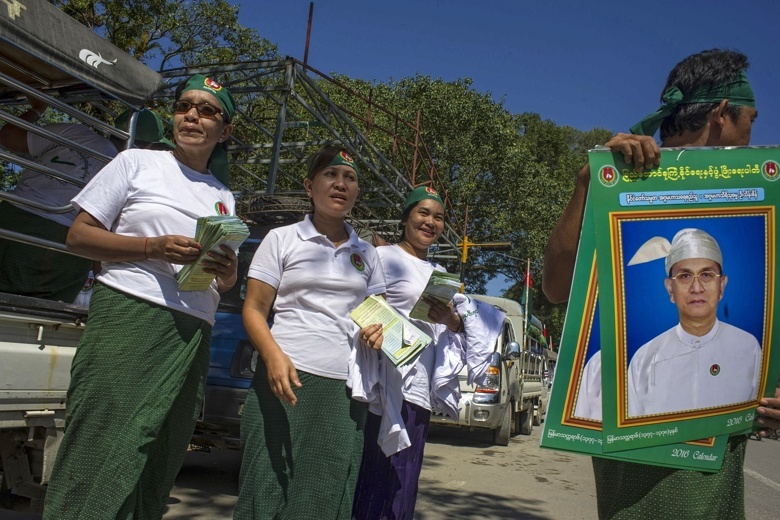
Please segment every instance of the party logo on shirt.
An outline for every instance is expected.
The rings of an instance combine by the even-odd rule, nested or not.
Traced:
[[[717,376],[720,372],[720,366],[717,364],[713,364],[710,368],[710,374],[713,376]]]
[[[220,201],[215,204],[215,209],[218,215],[228,215],[229,213],[228,209],[224,203]]]
[[[598,174],[598,178],[602,185],[606,187],[611,187],[617,184],[619,179],[619,175],[617,170],[614,166],[606,165],[600,169]]]
[[[363,272],[365,268],[365,264],[363,258],[359,254],[355,253],[351,255],[350,260],[354,268],[359,272]]]

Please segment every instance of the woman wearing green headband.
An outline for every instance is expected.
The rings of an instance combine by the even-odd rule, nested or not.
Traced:
[[[302,183],[314,207],[302,222],[271,230],[258,248],[249,269],[243,316],[246,331],[259,355],[257,369],[245,402],[241,425],[243,455],[235,520],[277,519],[349,519],[361,454],[367,404],[353,400],[346,384],[352,347],[350,340],[356,327],[348,314],[370,295],[385,293],[384,279],[375,248],[361,239],[345,221],[359,194],[358,173],[352,156],[341,146],[326,146],[310,158],[308,174]],[[273,310],[273,327],[266,323]]]
[[[397,367],[399,386],[392,391],[402,395],[401,413],[404,422],[396,427],[404,428],[409,440],[408,448],[397,445],[388,439],[398,438],[397,434],[391,435],[383,425],[382,416],[369,412],[367,421],[363,457],[353,507],[353,520],[394,519],[411,519],[414,512],[425,443],[430,423],[431,409],[431,381],[435,364],[440,365],[445,345],[453,341],[459,342],[463,335],[458,333],[463,323],[451,306],[444,305],[435,300],[426,300],[431,308],[428,316],[432,322],[415,320],[415,324],[434,340],[421,353],[410,370]],[[377,248],[386,278],[388,303],[407,318],[426,285],[433,270],[445,272],[443,267],[428,259],[429,247],[437,242],[444,229],[445,213],[443,201],[437,192],[429,187],[424,186],[414,189],[407,198],[400,218],[402,227],[401,242],[396,245]],[[370,348],[383,340],[381,325],[372,325],[361,330],[363,340]]]
[[[184,458],[201,406],[203,386],[209,363],[210,336],[220,293],[232,288],[236,280],[236,252],[223,247],[222,254],[211,253],[204,265],[216,278],[206,291],[180,291],[175,277],[183,265],[195,262],[200,257],[200,244],[194,240],[198,217],[235,214],[235,202],[231,191],[210,173],[207,166],[212,150],[231,135],[232,98],[224,87],[209,78],[195,76],[183,84],[174,106],[173,129],[176,143],[174,151],[132,149],[124,151],[102,169],[71,202],[79,212],[67,235],[67,247],[77,254],[103,262],[90,302],[89,323],[76,350],[68,396],[68,421],[48,487],[44,511],[45,520],[96,518],[161,518],[176,475]]]

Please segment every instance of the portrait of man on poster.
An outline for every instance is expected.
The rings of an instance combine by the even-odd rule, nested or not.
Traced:
[[[664,414],[726,406],[757,399],[762,365],[762,351],[760,343],[753,334],[718,319],[718,307],[725,294],[729,279],[724,268],[724,257],[718,242],[705,230],[694,228],[683,228],[678,231],[670,243],[666,238],[656,236],[646,241],[629,261],[628,267],[664,258],[665,276],[663,284],[670,301],[677,309],[678,323],[638,348],[630,358],[627,379],[629,417]]]
[[[596,303],[590,325],[585,355],[585,362],[579,378],[578,388],[573,416],[595,422],[602,422],[602,380],[600,334],[600,321],[598,303]]]

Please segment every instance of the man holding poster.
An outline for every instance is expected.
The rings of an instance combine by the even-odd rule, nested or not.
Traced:
[[[652,136],[659,128],[663,147],[744,146],[749,144],[752,125],[757,115],[753,93],[745,74],[748,64],[747,57],[737,52],[714,49],[689,56],[676,65],[669,75],[661,97],[662,107],[632,128],[633,135],[620,133],[605,144],[614,152],[623,154],[626,163],[632,163],[638,172],[658,166],[661,152]],[[725,454],[722,468],[718,473],[710,474],[600,458],[593,459],[600,518],[713,518],[732,519],[745,518],[743,467],[747,436],[739,435],[731,438]],[[545,252],[543,290],[552,303],[566,301],[570,291],[590,176],[589,166],[585,166],[579,173],[573,195],[552,233]],[[775,398],[763,398],[757,411],[759,425],[766,428],[780,428],[780,391]]]

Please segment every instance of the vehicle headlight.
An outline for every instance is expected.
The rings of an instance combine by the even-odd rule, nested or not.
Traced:
[[[488,410],[480,409],[475,411],[473,415],[475,420],[478,421],[486,421],[489,417],[490,413]]]

